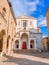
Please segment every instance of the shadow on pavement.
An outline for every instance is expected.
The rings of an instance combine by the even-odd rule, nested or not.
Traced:
[[[32,56],[38,57],[42,58],[49,59],[49,52],[39,52],[27,51],[29,52],[25,51],[17,51],[13,53],[20,54]]]
[[[19,65],[49,65],[49,64],[41,62],[30,60],[29,60],[25,58],[17,58],[10,56],[6,56],[7,60],[3,60],[3,63],[7,63],[8,65],[9,62],[12,63]]]

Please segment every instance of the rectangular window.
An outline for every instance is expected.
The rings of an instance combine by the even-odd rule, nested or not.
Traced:
[[[23,22],[23,27],[26,27],[26,22]]]
[[[23,20],[23,26],[25,30],[27,25],[27,20]]]

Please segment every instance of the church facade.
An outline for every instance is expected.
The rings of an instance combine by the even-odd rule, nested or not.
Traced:
[[[34,18],[26,15],[22,15],[24,16],[20,16],[16,18],[16,24],[17,22],[16,30],[16,34],[14,46],[14,50],[23,50],[21,49],[28,50],[32,50],[33,49],[38,50],[38,49],[42,50],[43,49],[42,40],[42,32],[41,34],[40,29],[41,28],[37,27],[37,19]]]

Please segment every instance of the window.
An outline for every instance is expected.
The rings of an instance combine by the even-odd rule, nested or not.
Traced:
[[[26,27],[26,22],[23,22],[23,27]]]
[[[3,7],[3,11],[6,12],[6,9],[4,8]]]
[[[25,30],[27,25],[27,20],[23,20],[23,26]]]
[[[5,16],[6,16],[6,10],[7,9],[3,8],[2,15]]]

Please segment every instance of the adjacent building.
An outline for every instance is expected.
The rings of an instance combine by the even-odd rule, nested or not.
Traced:
[[[48,6],[46,14],[47,23],[48,33],[48,37],[43,38],[43,46],[45,50],[49,50],[49,6]]]
[[[37,27],[37,19],[34,18],[26,15],[22,15],[24,16],[20,16],[16,18],[16,24],[17,22],[16,31],[16,35],[15,39],[14,50],[23,50],[21,49],[28,50],[26,49],[30,50],[34,50],[32,49],[38,50],[38,49],[42,50],[43,49],[42,40],[42,32],[41,34],[40,29],[41,28]]]
[[[49,37],[45,37],[44,39],[43,37],[43,47],[45,51],[48,51],[49,49]]]
[[[8,0],[0,0],[0,52],[3,54],[9,53],[7,54],[11,53],[11,52],[13,48],[13,44],[16,31],[16,22],[15,18],[11,4],[11,3],[8,2]]]
[[[47,21],[48,33],[48,37],[49,35],[49,5],[48,7],[46,15]]]

